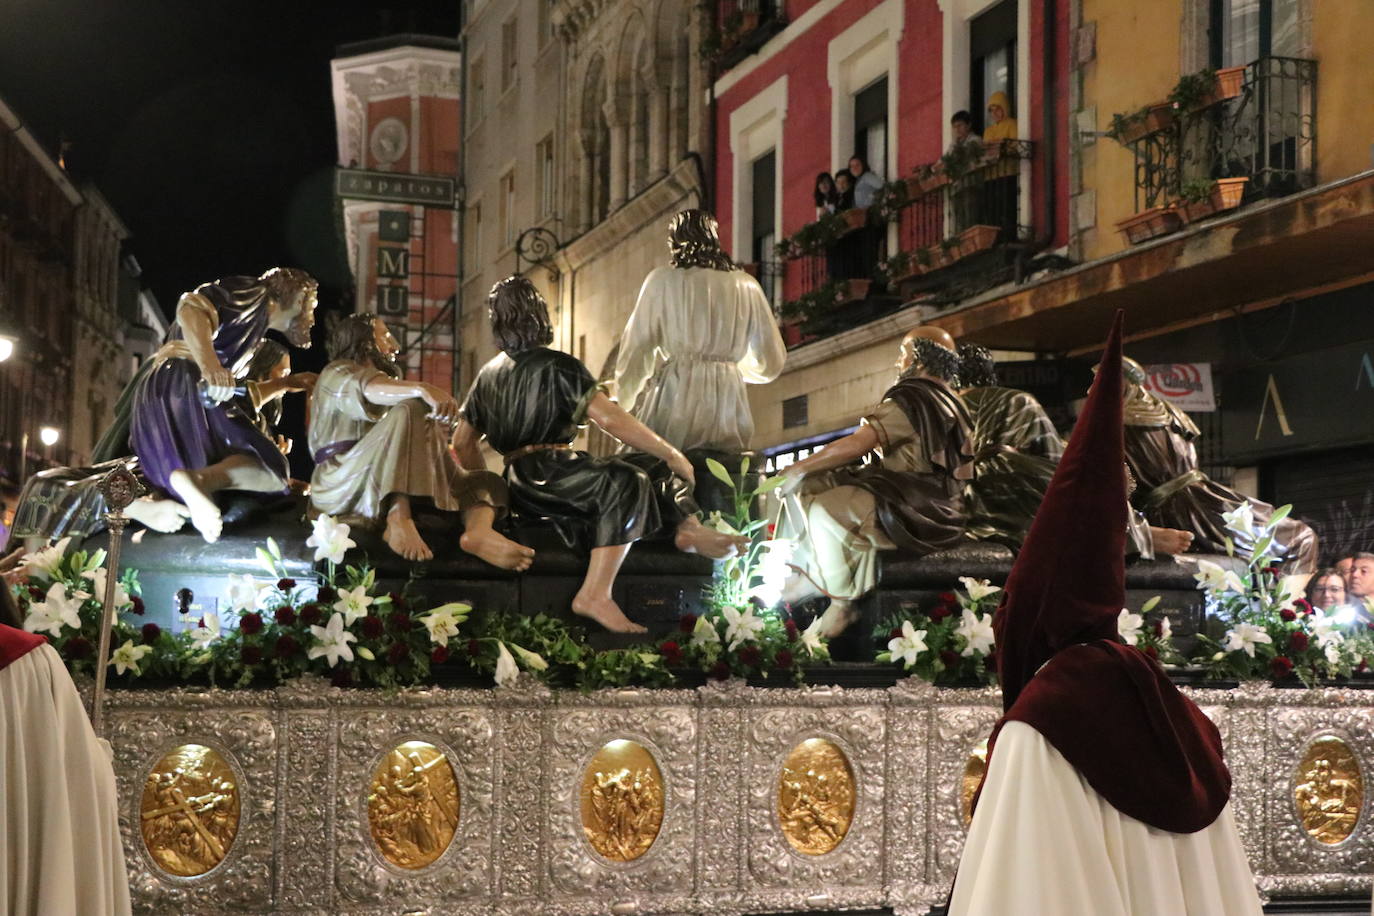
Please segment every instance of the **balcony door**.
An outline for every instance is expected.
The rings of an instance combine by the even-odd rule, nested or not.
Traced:
[[[886,158],[888,130],[888,77],[884,75],[854,95],[854,124],[855,154],[863,158],[875,174],[884,180],[888,179]],[[836,169],[847,167],[847,163],[836,163]]]
[[[778,272],[774,250],[777,239],[776,212],[776,150],[770,150],[751,163],[752,192],[751,197],[751,259],[758,267],[758,279],[771,303],[777,308],[780,304],[779,295],[781,291],[776,281]]]
[[[1213,69],[1247,65],[1265,56],[1296,57],[1301,53],[1301,37],[1298,7],[1303,0],[1210,0],[1209,57]]]
[[[1004,92],[1013,106],[1006,115],[1016,117],[1018,106],[1016,78],[1017,33],[1018,17],[1017,0],[1005,0],[970,21],[970,72],[968,109],[973,116],[976,131],[981,134],[987,126],[987,102],[994,92]]]

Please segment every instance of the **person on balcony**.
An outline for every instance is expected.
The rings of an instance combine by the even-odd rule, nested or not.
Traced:
[[[1000,91],[995,91],[989,97],[987,105],[988,124],[984,131],[982,139],[985,144],[995,143],[1005,140],[1015,140],[1019,138],[1017,119],[1011,115],[1011,106],[1007,93]]]
[[[834,177],[836,192],[835,208],[837,212],[842,212],[856,207],[854,186],[855,180],[853,173],[846,169],[841,169],[836,172]]]
[[[1267,525],[1274,507],[1244,495],[1209,478],[1199,467],[1195,443],[1201,432],[1191,418],[1179,408],[1155,396],[1145,388],[1147,376],[1142,366],[1130,358],[1123,358],[1126,461],[1140,485],[1132,501],[1154,525],[1192,532],[1200,549],[1215,553],[1225,552],[1228,538],[1234,542],[1237,552],[1243,556],[1253,545],[1228,530],[1223,515],[1248,503],[1256,525]],[[1318,546],[1316,534],[1308,525],[1290,516],[1279,521],[1274,540],[1285,551],[1282,567],[1287,574],[1310,576],[1317,568]]]
[[[945,153],[955,152],[961,147],[968,144],[976,144],[981,147],[984,139],[973,130],[973,117],[967,110],[959,110],[951,118],[951,125],[952,139]]]
[[[837,212],[839,201],[839,195],[833,177],[827,172],[822,172],[817,175],[813,193],[815,209],[815,219],[819,220],[825,216]]]
[[[669,223],[670,266],[657,267],[647,275],[623,335],[614,373],[619,402],[644,425],[686,454],[697,470],[697,500],[709,508],[722,509],[728,505],[715,477],[705,472],[705,458],[712,457],[734,468],[753,439],[754,424],[745,385],[769,383],[781,373],[787,352],[769,301],[758,281],[735,265],[721,249],[715,217],[703,210],[691,209],[678,212]]]
[[[838,635],[856,619],[855,602],[876,585],[878,551],[900,549],[918,557],[955,546],[966,537],[962,490],[973,474],[972,426],[963,403],[949,385],[957,375],[958,357],[952,337],[940,328],[920,327],[907,334],[901,343],[897,381],[855,431],[785,469],[780,496],[788,503],[783,535],[798,542],[793,573],[784,587],[784,600],[794,603],[823,595],[831,600],[821,627],[828,638]],[[866,467],[851,466],[870,452],[877,460]]]
[[[854,181],[854,206],[860,208],[869,208],[874,202],[876,196],[883,186],[883,179],[870,169],[865,159],[857,154],[849,158],[848,171],[852,174]]]
[[[1017,121],[1011,114],[1011,105],[1006,92],[998,91],[990,95],[987,107],[988,122],[982,137],[983,148],[1000,150],[1001,157],[981,167],[978,173],[981,177],[977,223],[1000,227],[998,243],[1016,242],[1018,236],[1019,216],[1018,159],[1003,141],[1016,141],[1019,135]]]
[[[646,628],[628,619],[611,596],[615,578],[633,542],[647,537],[670,536],[679,550],[715,558],[729,557],[748,546],[748,539],[724,534],[704,526],[697,517],[699,507],[691,495],[696,473],[684,454],[629,414],[605,394],[604,388],[576,357],[548,348],[554,337],[545,302],[530,280],[516,275],[496,283],[487,299],[492,331],[501,352],[480,370],[461,409],[455,440],[464,435],[483,436],[504,459],[512,506],[519,514],[548,523],[569,547],[590,547],[590,559],[583,582],[572,603],[572,611],[617,632],[644,633]],[[623,457],[596,458],[570,445],[588,420],[619,441],[646,453],[638,463]],[[482,469],[474,449],[457,448],[459,461],[466,470]]]

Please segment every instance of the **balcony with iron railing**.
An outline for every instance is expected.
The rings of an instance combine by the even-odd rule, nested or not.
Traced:
[[[1132,151],[1136,215],[1117,224],[1129,243],[1148,240],[1252,201],[1285,196],[1316,185],[1316,61],[1283,57],[1263,57],[1245,66],[1184,76],[1167,100],[1130,115],[1115,115],[1109,135]]]
[[[1017,277],[1025,254],[1032,249],[1033,232],[1022,206],[1025,163],[1033,158],[1034,143],[1008,140],[986,145],[972,143],[953,147],[941,160],[916,169],[912,175],[886,184],[870,208],[831,214],[805,226],[777,246],[786,268],[785,284],[788,294],[779,315],[792,328],[787,335],[791,346],[870,322],[915,300],[937,304],[956,301]]]
[[[717,0],[714,4],[714,20],[702,45],[702,55],[715,62],[721,72],[729,70],[762,47],[767,41],[786,27],[785,0]]]

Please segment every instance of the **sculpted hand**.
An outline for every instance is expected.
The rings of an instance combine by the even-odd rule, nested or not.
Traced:
[[[677,476],[685,480],[695,488],[695,471],[689,460],[678,450],[674,449],[666,461],[671,471]]]
[[[784,481],[774,492],[781,498],[786,498],[795,494],[800,488],[805,478],[804,473],[793,473],[790,467],[781,471],[778,476],[782,477]]]
[[[207,397],[216,404],[224,402],[234,396],[236,381],[232,373],[224,366],[216,364],[208,367],[200,367]]]
[[[452,426],[458,420],[459,406],[456,400],[449,394],[436,386],[421,382],[420,389],[420,396],[428,404],[431,409],[430,417],[439,422]]]
[[[287,391],[300,392],[312,392],[318,380],[318,374],[310,372],[294,373],[283,379]]]

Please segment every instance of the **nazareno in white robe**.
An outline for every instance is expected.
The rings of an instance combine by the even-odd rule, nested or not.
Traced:
[[[1211,825],[1192,834],[1170,833],[1118,812],[1034,727],[1011,720],[1000,731],[961,859],[948,916],[1255,916],[1263,911],[1229,803]]]
[[[683,450],[700,448],[741,452],[751,443],[754,425],[744,384],[769,383],[781,373],[787,352],[768,300],[758,282],[742,270],[723,271],[704,267],[658,267],[647,276],[623,335],[615,372],[618,399],[624,408],[675,447]]]
[[[129,886],[120,834],[115,780],[107,745],[96,738],[75,687],[56,652],[46,644],[31,650],[0,671],[0,823],[0,911],[10,916],[116,916],[130,913]]]

